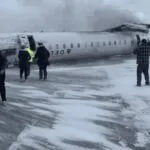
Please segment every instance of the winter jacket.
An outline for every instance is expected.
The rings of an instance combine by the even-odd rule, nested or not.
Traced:
[[[0,53],[0,74],[3,74],[5,71],[6,66],[7,68],[7,61],[8,63],[6,56]]]
[[[37,51],[35,55],[35,59],[39,59],[37,60],[37,64],[40,66],[44,66],[49,64],[48,58],[49,60],[50,55],[49,51],[44,47],[46,46],[39,46],[37,49]]]
[[[142,46],[137,46],[139,47],[134,50],[134,54],[138,55],[137,56],[137,64],[149,64],[149,59],[150,51],[150,47],[146,45],[147,46],[141,45]]]
[[[29,62],[29,61],[31,58],[31,57],[28,52],[24,50],[20,50],[18,56],[19,60],[19,64],[21,68],[22,67],[28,66]]]
[[[34,58],[33,53],[33,51],[29,48],[24,49],[28,52],[31,58],[29,61],[31,64],[33,61],[33,56]]]

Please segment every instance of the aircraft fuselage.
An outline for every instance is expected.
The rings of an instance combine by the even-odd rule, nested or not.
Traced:
[[[50,53],[50,60],[53,61],[59,61],[75,59],[96,58],[111,56],[116,55],[124,55],[132,53],[134,48],[137,46],[137,40],[136,35],[140,33],[130,32],[126,32],[122,33],[122,32],[117,33],[101,32],[58,32],[50,33],[52,32],[48,33],[30,33],[14,34],[0,35],[0,44],[1,49],[3,49],[7,50],[6,53],[7,54],[9,50],[11,54],[11,50],[10,49],[11,47],[15,49],[16,49],[16,53],[12,52],[12,55],[8,56],[12,58],[11,61],[16,61],[17,59],[17,55],[21,45],[22,44],[28,45],[34,51],[36,51],[37,43],[42,41],[45,46],[46,46]],[[144,37],[147,38],[148,34],[140,34],[140,38]],[[7,49],[3,47],[7,47],[9,47]],[[3,46],[2,45],[1,43],[3,43]]]

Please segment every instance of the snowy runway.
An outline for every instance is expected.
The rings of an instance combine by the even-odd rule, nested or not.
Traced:
[[[51,66],[49,69],[49,77],[48,81],[38,81],[38,73],[36,68],[32,71],[31,76],[26,83],[20,83],[18,80],[18,69],[7,69],[7,92],[9,104],[6,108],[1,107],[0,114],[0,131],[1,135],[0,142],[0,148],[4,150],[71,150],[141,150],[146,150],[150,149],[150,100],[150,87],[145,86],[138,88],[135,86],[136,82],[136,67],[135,60],[127,60],[123,61],[107,60],[109,61],[102,62],[102,61],[80,65],[80,64],[69,66]]]

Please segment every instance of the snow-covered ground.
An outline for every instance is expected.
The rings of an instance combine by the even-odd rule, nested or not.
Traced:
[[[49,77],[48,81],[38,81],[38,74],[37,67],[33,70],[30,79],[25,83],[20,83],[18,79],[18,73],[17,69],[11,69],[7,70],[7,92],[9,104],[0,110],[0,132],[2,136],[0,138],[0,147],[4,150],[7,148],[9,150],[149,150],[150,148],[150,87],[144,85],[144,79],[142,87],[136,87],[136,65],[135,60],[109,60],[103,61],[81,65],[64,66],[62,67],[52,66],[48,69],[49,73]]]

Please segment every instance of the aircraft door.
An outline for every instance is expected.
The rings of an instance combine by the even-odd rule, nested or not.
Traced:
[[[17,46],[16,44],[17,53],[18,55],[19,50],[20,50],[22,45],[29,46],[29,42],[27,37],[24,35],[18,35],[16,41]]]
[[[32,51],[36,51],[36,43],[34,38],[33,35],[29,35],[27,36],[28,38],[30,48]]]

